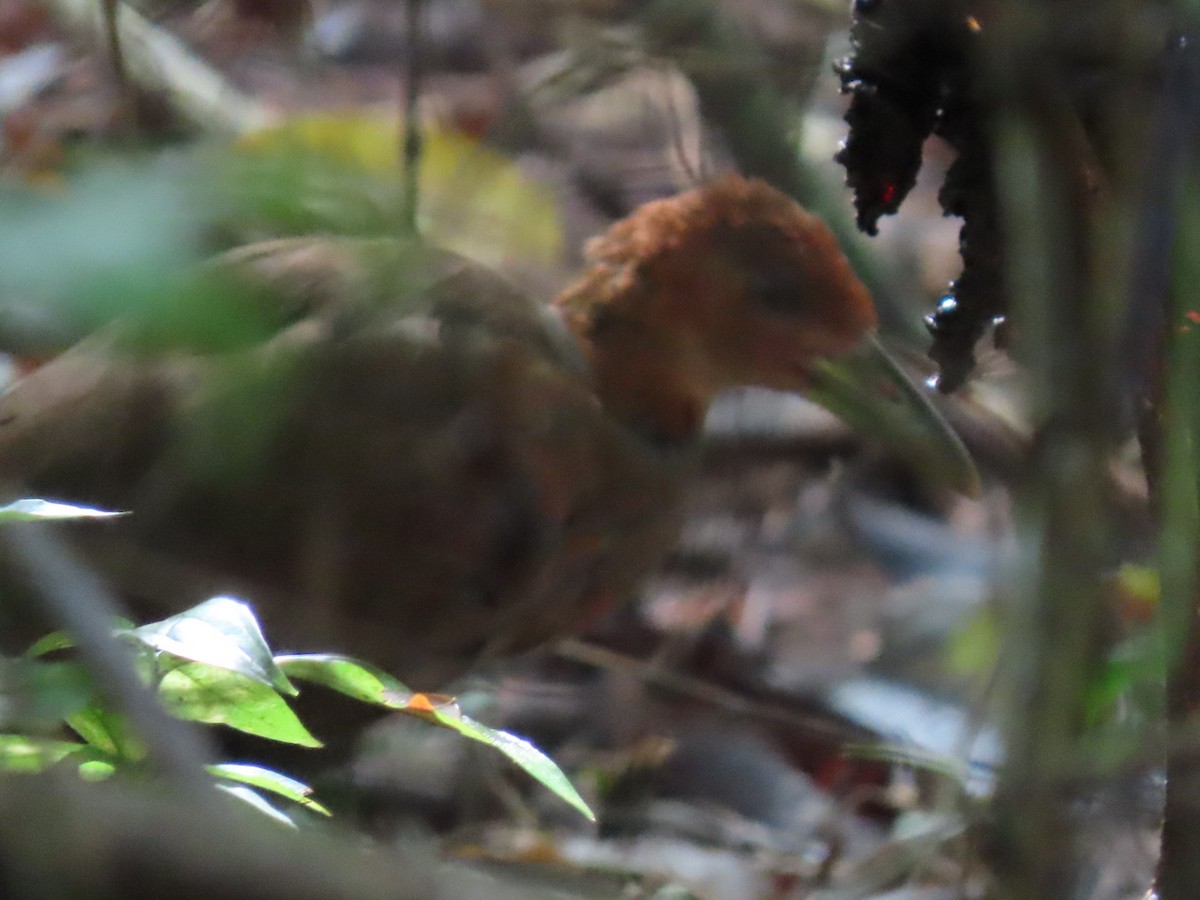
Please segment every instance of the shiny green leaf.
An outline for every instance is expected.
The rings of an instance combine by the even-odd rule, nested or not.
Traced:
[[[92,518],[110,518],[125,515],[125,513],[104,510],[38,499],[29,498],[16,500],[0,508],[0,524],[18,521],[35,521]]]
[[[216,597],[171,618],[134,629],[131,633],[133,637],[156,650],[184,659],[237,673],[266,685],[283,694],[293,696],[298,692],[276,664],[250,607],[242,601],[227,597]]]
[[[83,780],[95,782],[105,780],[117,772],[116,767],[113,763],[105,760],[93,759],[79,763],[79,775]]]
[[[79,750],[82,746],[75,742],[48,739],[16,734],[0,734],[0,771],[9,772],[38,772],[58,762],[70,754]]]
[[[349,657],[333,654],[304,654],[300,655],[282,655],[275,658],[276,664],[290,677],[319,684],[363,702],[402,710],[412,696],[412,692],[398,680],[378,667]]]
[[[427,695],[417,693],[405,712],[455,731],[467,737],[496,749],[540,783],[591,821],[595,821],[595,815],[555,762],[531,743],[513,734],[486,726],[462,714],[456,703],[430,704]]]
[[[285,813],[272,805],[256,792],[248,787],[238,784],[218,784],[217,788],[235,797],[273,820],[290,828],[297,828],[296,823]]]
[[[168,710],[181,718],[208,724],[223,724],[241,731],[281,742],[316,748],[321,744],[303,725],[282,697],[269,685],[229,669],[196,662],[186,662],[163,675],[158,688],[158,695]]]
[[[147,755],[144,746],[130,728],[124,717],[97,704],[93,704],[80,711],[67,717],[67,724],[87,742],[107,757],[125,761],[139,761]]]
[[[322,815],[331,815],[328,809],[311,798],[312,787],[273,770],[254,765],[231,763],[208,765],[208,771],[216,777],[239,783],[283,797]]]

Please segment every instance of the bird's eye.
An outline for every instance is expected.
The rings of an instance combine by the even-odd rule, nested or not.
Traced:
[[[768,265],[751,267],[747,277],[747,286],[749,295],[753,303],[762,310],[778,315],[796,316],[804,312],[803,296],[798,282],[797,273],[793,267],[785,268]]]
[[[803,288],[804,280],[804,259],[792,242],[770,223],[746,223],[735,229],[731,229],[725,244],[735,271],[739,273],[748,301],[758,312],[779,316],[797,316],[807,312]]]

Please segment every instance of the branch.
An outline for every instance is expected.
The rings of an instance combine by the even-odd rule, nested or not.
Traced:
[[[233,87],[222,75],[191,53],[172,35],[156,26],[127,4],[119,3],[113,13],[125,68],[131,82],[144,90],[162,94],[165,101],[182,119],[207,132],[238,134],[268,126],[275,116],[267,107]],[[93,0],[36,0],[58,20],[97,46],[105,46],[108,42],[103,5]]]

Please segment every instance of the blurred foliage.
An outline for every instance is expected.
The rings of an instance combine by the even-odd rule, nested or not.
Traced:
[[[945,664],[948,672],[954,675],[971,676],[983,682],[993,674],[1000,654],[1003,628],[998,610],[993,605],[985,605],[967,617],[956,629],[945,649]]]
[[[58,193],[8,188],[0,199],[0,349],[34,356],[54,353],[115,322],[121,322],[121,337],[131,347],[146,351],[171,346],[204,351],[223,350],[263,340],[279,327],[263,306],[250,301],[247,290],[218,271],[197,265],[209,253],[207,234],[219,217],[219,207],[204,184],[198,161],[187,157],[148,159],[140,166],[131,161],[101,163],[84,168]]]
[[[218,353],[258,343],[277,333],[292,310],[281,310],[225,267],[202,264],[215,250],[261,238],[317,233],[363,236],[399,236],[402,186],[395,129],[381,118],[311,116],[225,144],[153,156],[85,161],[57,189],[0,188],[0,350],[33,357],[53,354],[117,322],[116,336],[128,348],[149,353],[169,348]],[[562,259],[561,231],[551,192],[526,179],[514,163],[461,133],[434,130],[427,136],[421,170],[421,230],[429,242],[489,265],[553,266]]]
[[[1200,183],[1194,142],[1187,152],[1189,165],[1174,200],[1177,234],[1172,250],[1169,313],[1166,320],[1166,366],[1158,425],[1162,433],[1162,468],[1158,490],[1160,528],[1158,549],[1161,595],[1158,636],[1170,665],[1166,697],[1168,723],[1166,790],[1161,847],[1156,883],[1160,900],[1184,900],[1194,895],[1200,880],[1200,818],[1197,814],[1200,774],[1197,769],[1195,728],[1200,719],[1200,605],[1196,602],[1200,576],[1200,401],[1195,388],[1200,382],[1200,261]],[[1199,124],[1194,109],[1188,125],[1194,141]],[[1192,75],[1188,99],[1194,105],[1196,77]],[[1187,54],[1195,73],[1197,56],[1194,46]],[[1193,10],[1192,23],[1200,25],[1200,10]]]
[[[227,187],[247,233],[264,235],[326,233],[361,235],[400,234],[403,187],[397,126],[382,116],[315,114],[296,117],[279,127],[250,135],[215,156],[218,183]],[[420,173],[420,231],[432,242],[489,265],[506,263],[553,264],[562,259],[562,232],[551,192],[526,178],[515,163],[463,133],[435,127],[424,134]]]
[[[1200,245],[1200,184],[1192,174],[1178,202],[1179,232],[1173,259],[1172,287],[1174,312],[1167,325],[1167,367],[1162,425],[1165,433],[1164,462],[1160,488],[1161,522],[1159,561],[1161,580],[1163,636],[1172,660],[1184,651],[1197,590],[1197,567],[1200,563],[1200,399],[1195,388],[1200,382],[1200,258],[1194,248]]]

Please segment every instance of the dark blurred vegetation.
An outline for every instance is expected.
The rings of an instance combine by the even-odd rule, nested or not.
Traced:
[[[936,730],[933,714],[914,712],[896,728],[837,706],[836,661],[803,691],[785,691],[762,671],[802,668],[775,633],[739,656],[727,632],[755,633],[749,590],[730,603],[744,618],[665,638],[642,625],[597,649],[576,648],[537,672],[545,708],[566,700],[556,688],[599,660],[617,671],[565,724],[525,698],[524,721],[600,807],[602,839],[677,827],[701,848],[770,857],[761,897],[1116,898],[1154,889],[1161,900],[1200,897],[1200,394],[1200,4],[1179,0],[824,0],[544,0],[360,2],[0,0],[0,341],[14,375],[97,333],[137,354],[226,351],[258,344],[304,310],[274,308],[208,259],[259,239],[315,234],[387,237],[402,233],[411,188],[402,164],[402,86],[422,64],[419,226],[428,240],[500,269],[541,300],[579,263],[581,241],[639,204],[730,168],[769,180],[827,218],[880,305],[881,330],[949,395],[942,406],[979,461],[986,487],[978,503],[941,497],[840,433],[806,431],[795,444],[776,420],[753,435],[756,409],[733,414],[751,438],[725,443],[714,426],[705,497],[751,504],[726,475],[748,456],[788,464],[754,485],[788,494],[778,544],[806,547],[824,574],[855,556],[831,535],[848,526],[875,549],[865,594],[882,595],[915,571],[906,598],[932,607],[950,569],[976,579],[979,595],[903,662],[903,672],[965,723],[942,748],[896,737]],[[458,781],[428,804],[480,809],[540,837],[496,849],[475,819],[446,858],[426,830],[368,852],[336,828],[305,821],[296,834],[216,801],[190,763],[210,756],[204,739],[136,711],[101,661],[42,671],[7,642],[0,664],[0,733],[60,738],[58,721],[94,693],[84,668],[136,731],[136,757],[158,762],[128,778],[85,784],[70,764],[0,780],[0,884],[17,897],[253,897],[684,896],[675,884],[623,876],[627,860],[595,853],[589,872],[567,866],[566,836],[584,825],[529,801],[479,758],[419,736],[406,751],[457,769],[411,780]],[[630,814],[639,798],[681,774],[706,783],[670,824]],[[29,557],[13,537],[13,605],[28,574],[50,596],[58,545]],[[230,408],[213,426],[252,454],[254,420],[271,412]],[[712,576],[712,552],[702,539],[680,551],[673,578]],[[819,826],[780,803],[800,774],[821,809]],[[708,806],[737,810],[736,830],[694,838]],[[963,221],[937,254],[921,249],[944,212]],[[690,723],[672,734],[673,756],[646,737],[673,715]],[[7,743],[8,769],[52,763]],[[722,570],[697,596],[709,601],[737,579]],[[79,605],[105,592],[77,583],[61,589]],[[744,570],[766,557],[765,539],[738,559]],[[417,45],[407,39],[414,9],[425,23]],[[1117,849],[1156,844],[1161,819],[1161,855]],[[964,540],[954,516],[983,523]],[[801,646],[820,663],[820,633]],[[985,732],[995,752],[973,753]]]

